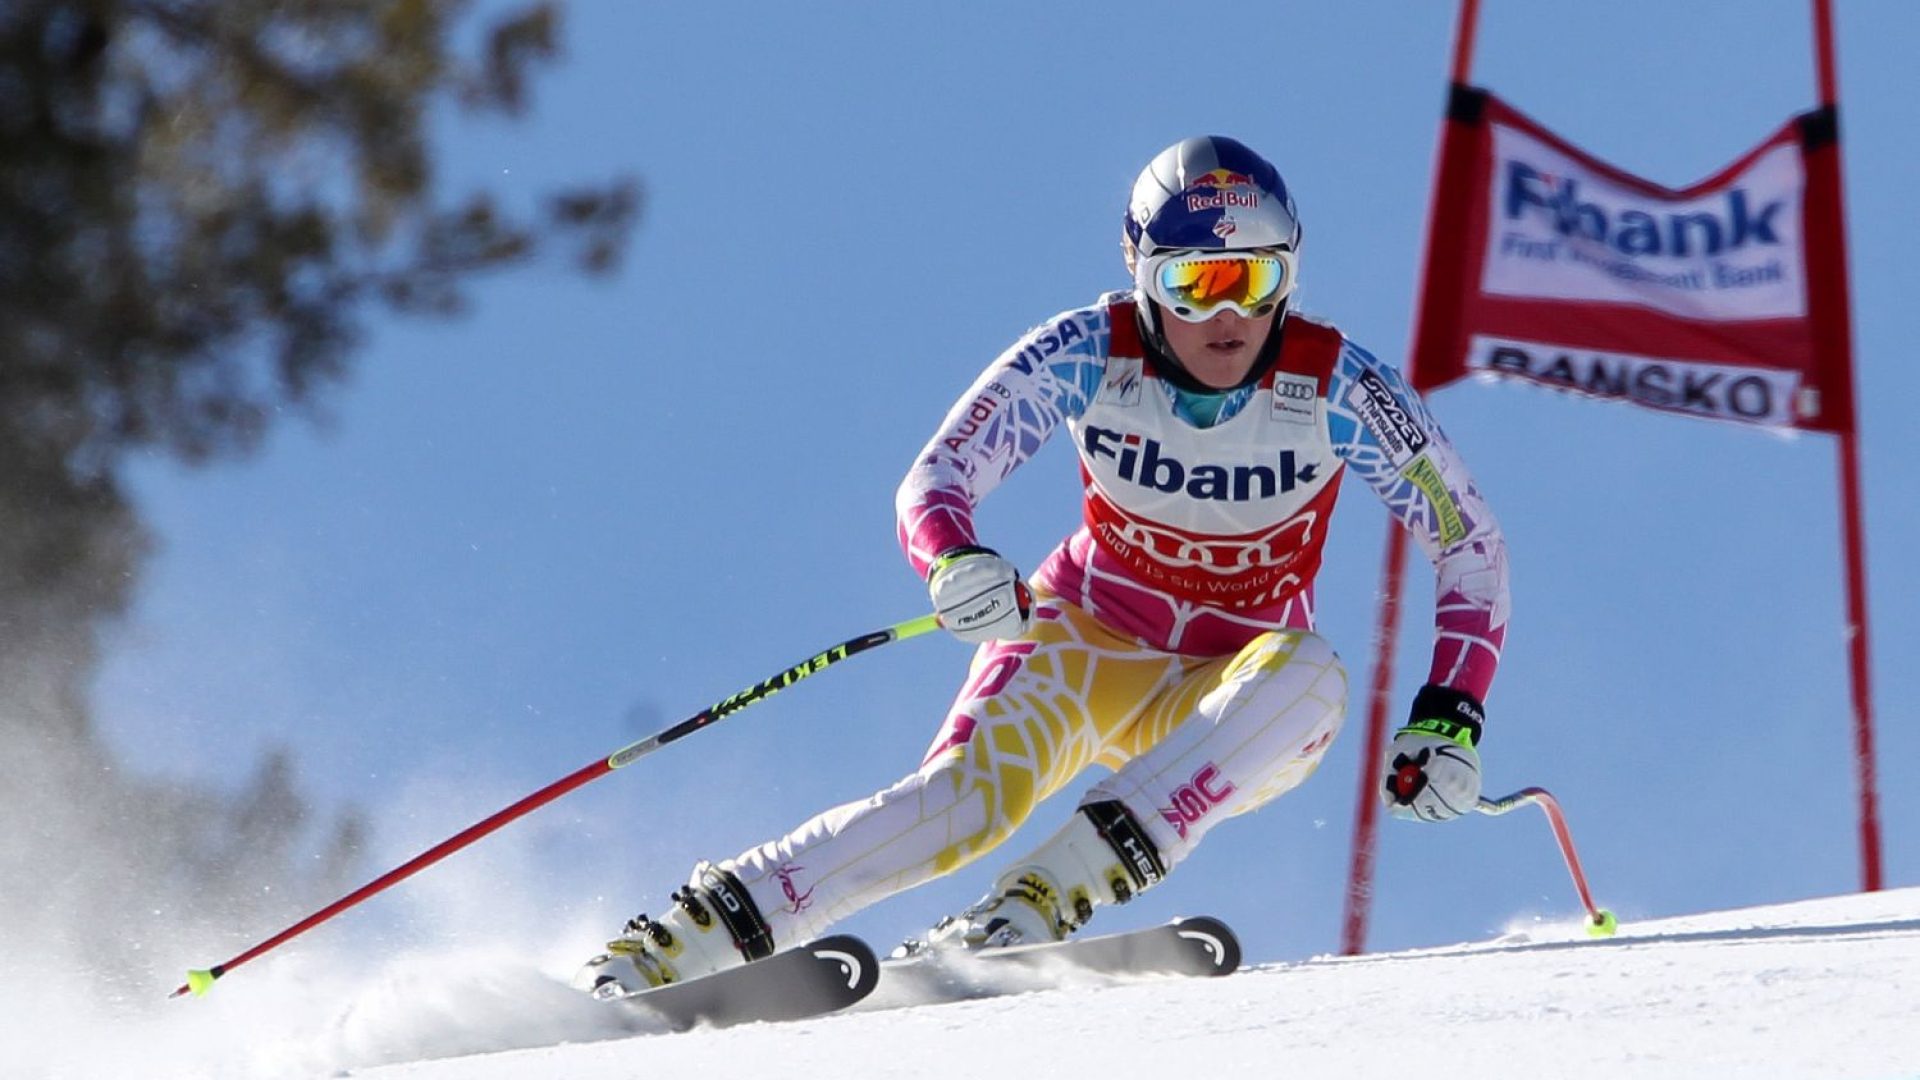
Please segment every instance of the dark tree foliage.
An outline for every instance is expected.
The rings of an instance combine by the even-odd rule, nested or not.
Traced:
[[[89,804],[186,825],[209,808],[223,824],[182,840],[181,864],[233,855],[287,858],[281,838],[305,819],[286,761],[269,761],[253,790],[208,808],[205,797],[121,780],[92,733],[84,704],[101,626],[126,608],[148,544],[118,476],[129,455],[161,453],[195,463],[248,452],[279,415],[312,415],[348,372],[363,320],[380,311],[442,316],[459,310],[463,283],[558,244],[587,273],[612,267],[639,209],[636,185],[624,180],[550,193],[534,212],[510,215],[485,193],[451,199],[436,191],[430,117],[448,108],[513,116],[526,107],[533,68],[555,56],[557,10],[547,2],[483,22],[464,0],[8,0],[0,5],[0,737],[0,811],[15,812],[36,779]],[[69,823],[82,834],[114,830],[98,821]]]

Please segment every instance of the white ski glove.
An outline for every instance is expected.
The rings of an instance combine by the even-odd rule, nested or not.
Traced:
[[[1428,683],[1416,696],[1407,725],[1398,731],[1386,754],[1386,779],[1382,796],[1395,817],[1431,821],[1447,821],[1476,809],[1481,789],[1480,763],[1476,748],[1484,716],[1482,705],[1468,693]]]
[[[953,549],[936,558],[928,579],[929,594],[941,625],[963,641],[978,644],[993,640],[1019,638],[1029,627],[1033,596],[1014,566],[995,552],[984,547],[970,546]]]

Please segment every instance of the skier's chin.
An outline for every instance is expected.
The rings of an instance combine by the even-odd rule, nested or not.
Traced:
[[[1232,311],[1221,311],[1201,323],[1181,321],[1163,308],[1159,312],[1166,344],[1185,369],[1203,385],[1218,390],[1227,390],[1237,386],[1245,379],[1257,359],[1261,344],[1270,333],[1276,316],[1271,312],[1253,320]]]
[[[1235,339],[1226,342],[1210,343],[1199,350],[1201,356],[1191,359],[1182,356],[1183,363],[1194,377],[1203,384],[1218,390],[1232,389],[1244,380],[1255,358],[1256,351],[1252,344],[1241,339]]]

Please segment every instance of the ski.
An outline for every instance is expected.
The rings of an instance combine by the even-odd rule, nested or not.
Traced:
[[[625,992],[611,976],[602,976],[589,991],[596,998],[639,1009],[658,1018],[673,1030],[683,1031],[700,1024],[718,1027],[744,1023],[800,1020],[833,1012],[860,1001],[876,988],[881,964],[868,944],[850,935],[834,935],[714,974],[637,992]],[[592,968],[613,961],[604,955],[590,962],[587,980],[593,983]]]
[[[911,941],[882,963],[881,987],[871,1001],[877,1007],[959,1000],[1050,988],[1067,982],[1113,981],[1136,976],[1214,977],[1229,974],[1238,968],[1242,952],[1236,936],[1224,922],[1208,916],[1190,916],[1157,926],[1059,942],[970,951],[936,949]]]

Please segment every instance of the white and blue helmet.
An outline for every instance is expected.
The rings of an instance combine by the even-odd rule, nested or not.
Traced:
[[[1298,251],[1302,233],[1292,199],[1282,177],[1273,165],[1240,142],[1223,136],[1202,136],[1182,140],[1159,153],[1138,176],[1132,190],[1125,222],[1125,243],[1129,263],[1169,250],[1238,250],[1276,248]]]
[[[1281,251],[1287,278],[1275,304],[1280,314],[1242,386],[1257,382],[1277,359],[1281,329],[1292,294],[1302,233],[1292,196],[1275,166],[1243,144],[1224,136],[1202,136],[1182,140],[1159,153],[1135,179],[1124,223],[1123,247],[1140,299],[1135,311],[1145,343],[1159,355],[1160,365],[1176,383],[1190,390],[1208,390],[1191,379],[1167,343],[1156,303],[1148,299],[1158,295],[1149,282],[1154,263],[1188,252]]]

